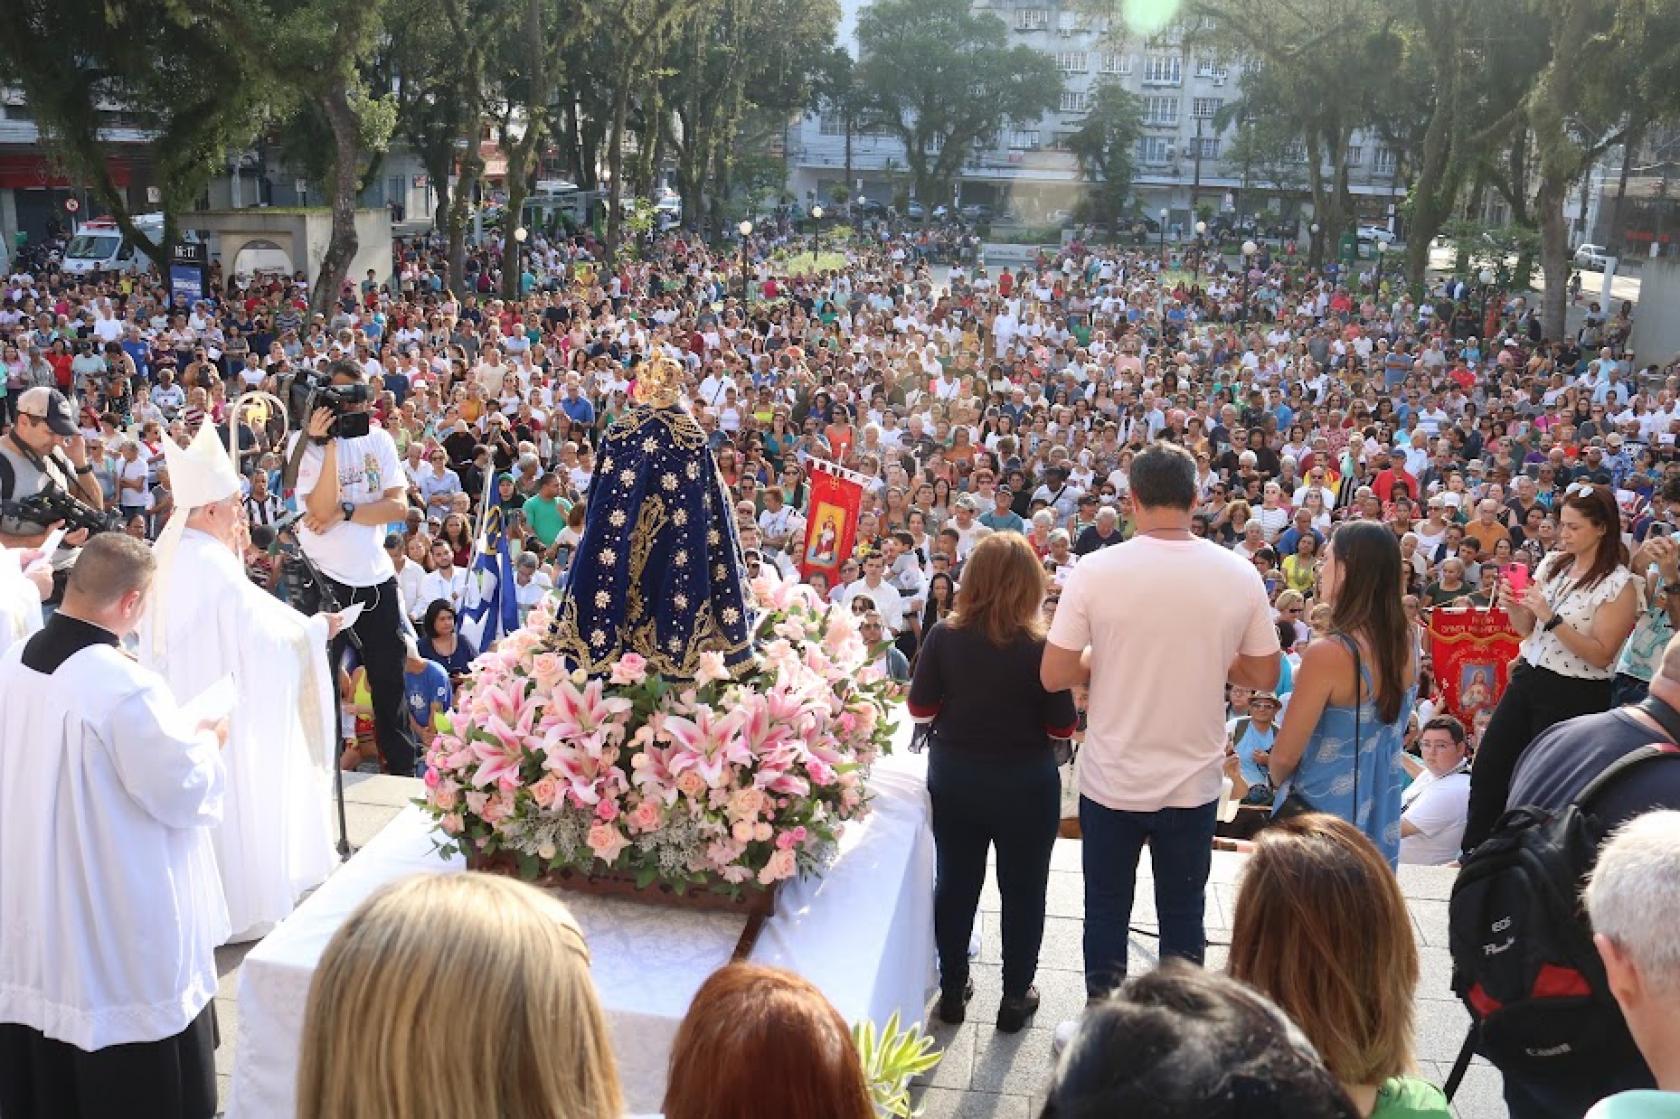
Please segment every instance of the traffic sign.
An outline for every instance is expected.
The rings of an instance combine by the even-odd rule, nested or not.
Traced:
[[[67,212],[72,213],[76,213],[80,208],[80,202],[75,197],[65,199],[64,206]]]

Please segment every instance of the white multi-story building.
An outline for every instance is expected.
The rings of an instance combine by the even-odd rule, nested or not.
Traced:
[[[1142,99],[1143,133],[1135,154],[1134,188],[1142,211],[1153,216],[1167,209],[1170,223],[1188,229],[1198,208],[1295,214],[1308,197],[1305,149],[1297,146],[1298,167],[1281,188],[1262,170],[1248,173],[1228,158],[1236,126],[1220,131],[1213,121],[1221,108],[1239,98],[1243,64],[1196,45],[1196,36],[1176,27],[1154,36],[1127,35],[1059,0],[976,0],[976,7],[1004,20],[1012,40],[1052,55],[1065,80],[1058,107],[1037,120],[1009,122],[963,166],[956,201],[1006,208],[1030,224],[1062,209],[1071,210],[1087,188],[1066,138],[1079,128],[1101,84],[1115,81]],[[805,204],[832,202],[843,185],[851,195],[887,202],[909,189],[904,149],[895,137],[854,132],[850,136],[850,183],[847,172],[847,131],[841,114],[825,112],[803,117],[789,147],[790,190]],[[1404,192],[1396,155],[1373,137],[1355,134],[1346,155],[1361,220],[1387,221]],[[844,0],[839,39],[856,55],[855,17],[868,0]],[[953,200],[921,200],[931,206]]]

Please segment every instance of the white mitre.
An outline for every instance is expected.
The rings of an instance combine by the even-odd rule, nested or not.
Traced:
[[[241,478],[217,436],[215,425],[206,416],[189,446],[183,449],[167,437],[162,444],[173,504],[170,517],[153,546],[156,568],[153,593],[150,601],[152,652],[154,658],[161,659],[164,651],[165,612],[170,604],[165,601],[170,587],[169,577],[186,521],[193,509],[218,502],[242,492]]]

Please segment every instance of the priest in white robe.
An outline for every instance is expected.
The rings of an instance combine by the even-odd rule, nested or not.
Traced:
[[[258,939],[291,911],[301,894],[323,881],[335,863],[330,818],[332,766],[336,758],[334,693],[325,649],[336,628],[336,615],[304,616],[249,580],[241,558],[245,525],[239,477],[210,424],[205,424],[185,451],[165,440],[164,449],[176,509],[154,549],[158,559],[158,589],[140,635],[140,659],[165,677],[178,698],[191,697],[229,675],[239,696],[232,712],[226,757],[228,788],[223,824],[212,837],[235,942]]]
[[[133,631],[144,611],[155,565],[145,543],[113,532],[94,537],[81,551],[58,611],[41,630],[0,657],[0,1042],[0,1114],[7,1119],[209,1119],[216,1111],[214,948],[229,931],[209,835],[221,817],[225,777],[220,747],[226,723],[189,716],[178,707],[165,682],[121,651],[118,641]]]
[[[42,603],[52,594],[52,576],[50,565],[41,564],[33,573],[29,571],[30,564],[41,556],[37,550],[0,548],[0,655],[4,654],[10,646],[31,636],[41,628],[43,622]]]

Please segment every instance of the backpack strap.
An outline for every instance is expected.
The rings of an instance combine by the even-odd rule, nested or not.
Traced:
[[[15,471],[9,460],[0,454],[0,500],[9,501],[13,499],[13,490],[15,486]]]
[[[1601,771],[1574,799],[1574,803],[1584,808],[1590,808],[1593,801],[1609,785],[1626,772],[1652,759],[1667,756],[1680,756],[1680,746],[1670,742],[1664,742],[1643,746],[1631,751]]]

